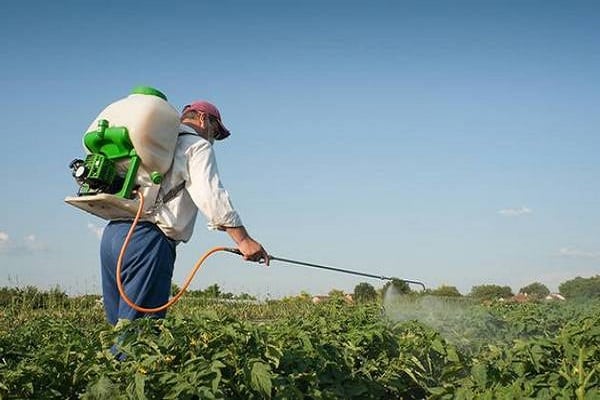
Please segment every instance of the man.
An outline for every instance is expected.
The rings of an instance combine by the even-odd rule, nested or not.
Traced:
[[[173,162],[170,169],[165,175],[153,214],[138,224],[125,254],[121,275],[126,294],[134,303],[147,308],[158,307],[167,302],[170,293],[171,281],[176,254],[175,249],[178,242],[186,242],[191,238],[198,209],[207,217],[209,229],[226,231],[236,244],[246,260],[255,261],[264,260],[268,266],[268,254],[261,244],[250,237],[221,183],[212,146],[215,140],[223,140],[231,134],[223,125],[219,110],[212,104],[206,101],[198,101],[184,107],[181,117],[181,125]],[[101,246],[102,279],[104,307],[109,323],[115,325],[119,319],[135,319],[146,315],[129,307],[120,297],[117,287],[115,274],[118,256],[132,221],[111,221],[104,230]],[[165,317],[166,311],[149,315],[155,317]]]

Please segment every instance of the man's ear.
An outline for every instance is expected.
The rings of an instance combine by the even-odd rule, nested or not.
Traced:
[[[201,123],[202,127],[204,128],[208,119],[208,115],[207,114],[203,112],[199,112],[198,114],[198,118]]]

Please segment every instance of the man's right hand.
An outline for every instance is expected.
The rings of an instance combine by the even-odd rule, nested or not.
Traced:
[[[224,227],[223,230],[225,230],[237,245],[245,260],[256,262],[264,262],[267,267],[269,264],[269,255],[262,245],[250,237],[243,225],[238,227]]]
[[[238,243],[238,247],[242,254],[244,259],[248,261],[259,262],[263,261],[267,267],[269,264],[269,256],[267,252],[260,243],[248,236],[247,238]]]

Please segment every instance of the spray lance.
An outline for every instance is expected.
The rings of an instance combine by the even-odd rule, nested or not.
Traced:
[[[365,277],[374,278],[386,281],[393,281],[395,280],[404,282],[410,284],[420,285],[425,290],[426,288],[424,283],[416,280],[402,279],[394,277],[387,277],[382,275],[378,275],[357,271],[350,270],[310,263],[269,255],[269,261],[278,261],[289,264],[333,271]],[[240,255],[243,255],[237,248],[223,248],[224,251]],[[260,263],[265,262],[262,259]]]

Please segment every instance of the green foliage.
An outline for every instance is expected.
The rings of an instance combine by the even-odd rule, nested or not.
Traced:
[[[306,291],[301,291],[300,295],[298,297],[303,300],[310,301],[312,299],[312,295]]]
[[[279,301],[272,301],[271,304],[282,303],[287,305],[298,304],[298,305],[311,303],[312,298],[311,294],[305,291],[302,291],[299,295],[295,296],[287,296],[283,298]]]
[[[235,299],[242,300],[248,300],[255,301],[256,299],[256,297],[244,292],[242,292],[242,293],[236,296],[234,294],[233,298]]]
[[[209,299],[234,300],[251,301],[255,301],[257,298],[247,293],[242,293],[238,295],[228,292],[223,292],[217,283],[210,285],[204,290],[187,290],[187,296],[191,297]],[[173,284],[172,285],[172,293],[173,291]]]
[[[374,287],[370,284],[366,282],[363,282],[356,285],[353,292],[353,299],[357,302],[362,303],[369,302],[373,301],[377,299],[377,293]]]
[[[451,286],[443,285],[431,291],[430,294],[434,296],[445,297],[461,297],[462,295],[455,286]]]
[[[47,291],[42,291],[33,286],[28,286],[24,288],[10,288],[4,287],[0,288],[0,306],[16,305],[20,305],[36,309],[45,308],[63,305],[68,302],[68,296],[59,287],[55,287]]]
[[[463,311],[448,329],[435,328],[417,319],[398,322],[382,317],[378,304],[348,305],[332,302],[316,305],[305,302],[288,303],[274,301],[267,304],[243,305],[216,302],[203,298],[185,297],[163,320],[143,319],[123,323],[116,330],[106,324],[101,308],[92,305],[91,298],[69,299],[66,304],[43,309],[12,303],[0,310],[0,399],[265,399],[582,399],[597,399],[600,375],[600,301],[482,305],[463,299],[447,299],[403,296],[425,308],[447,306],[443,314],[460,304],[473,309]],[[118,362],[110,350],[113,345],[126,357]]]
[[[214,284],[209,286],[204,290],[205,295],[210,298],[216,298],[220,297],[221,293],[220,288],[218,284]]]
[[[534,282],[520,289],[519,293],[526,294],[530,297],[537,299],[542,299],[546,297],[546,296],[550,294],[550,290],[543,284],[539,282]]]
[[[20,289],[16,288],[15,288],[4,287],[0,288],[0,306],[4,307],[8,306],[12,304],[16,301],[16,299],[20,297],[21,294]]]
[[[172,282],[171,285],[170,294],[171,296],[175,296],[180,290],[180,288],[176,283]]]
[[[600,298],[600,275],[595,275],[595,276],[588,278],[577,277],[571,280],[564,282],[559,285],[559,291],[566,299],[587,298]]]
[[[474,298],[480,300],[497,300],[503,298],[505,299],[513,296],[512,289],[507,286],[503,286],[492,284],[487,284],[485,285],[473,286],[469,295]]]
[[[335,289],[331,289],[328,294],[329,297],[334,298],[343,298],[344,296],[344,292],[341,290]]]

